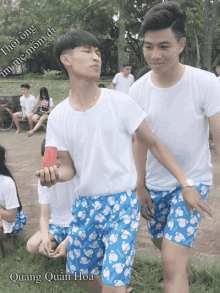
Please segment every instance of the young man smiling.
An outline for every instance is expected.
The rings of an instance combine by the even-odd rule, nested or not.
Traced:
[[[46,147],[51,138],[55,140],[61,165],[58,170],[55,165],[36,172],[36,176],[40,177],[41,185],[50,187],[58,182],[65,182],[75,177],[75,192],[78,196],[73,205],[72,212],[74,218],[70,225],[68,238],[60,244],[54,253],[53,257],[65,255],[67,250],[67,271],[72,275],[79,274],[93,275],[95,280],[84,284],[79,280],[79,284],[88,292],[117,293],[126,293],[126,285],[129,284],[135,252],[135,243],[140,217],[140,206],[135,191],[137,177],[132,150],[131,134],[136,132],[141,136],[153,154],[176,178],[181,185],[185,183],[187,176],[180,168],[168,150],[152,133],[144,121],[146,113],[126,94],[104,88],[100,89],[95,85],[95,81],[99,78],[101,70],[101,55],[98,48],[99,44],[96,38],[88,32],[71,30],[57,40],[55,47],[55,55],[69,76],[71,88],[70,96],[56,106],[50,115],[48,121],[46,137]],[[202,208],[211,215],[211,209],[207,204],[202,202]],[[102,287],[99,283],[98,274],[102,274]],[[192,196],[189,190],[185,189],[185,196]]]
[[[165,283],[165,293],[189,293],[189,283],[195,279],[187,264],[190,249],[194,242],[203,210],[204,201],[207,201],[207,197],[212,184],[211,159],[209,148],[209,123],[212,131],[216,149],[220,154],[220,86],[215,76],[211,73],[192,67],[184,65],[179,62],[179,56],[184,49],[186,42],[184,29],[186,17],[185,13],[176,2],[168,1],[155,6],[147,12],[141,27],[144,38],[144,45],[143,50],[145,59],[152,70],[139,79],[130,89],[129,94],[147,114],[145,120],[151,130],[168,148],[179,164],[189,177],[182,185],[178,185],[176,181],[153,156],[151,152],[147,152],[147,147],[138,134],[134,134],[134,152],[138,176],[137,187],[136,191],[142,204],[148,202],[147,211],[155,209],[154,214],[150,214],[153,219],[147,222],[153,244],[162,251],[162,261]],[[147,217],[146,211],[143,211],[143,216]]]

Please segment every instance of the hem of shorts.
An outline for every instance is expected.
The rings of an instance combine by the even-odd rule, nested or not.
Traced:
[[[102,280],[102,284],[114,287],[119,287],[126,286],[130,284],[130,279],[129,282],[125,282],[124,285],[120,286],[117,286],[114,284],[109,283]]]
[[[193,245],[191,246],[184,244],[182,244],[178,242],[174,241],[171,239],[171,240],[166,237],[166,236],[162,236],[164,237],[172,242],[181,246],[188,247],[189,248],[193,247]]]

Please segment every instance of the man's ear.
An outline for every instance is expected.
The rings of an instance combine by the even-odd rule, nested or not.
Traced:
[[[180,52],[181,54],[184,49],[186,44],[186,38],[184,37],[179,40],[179,46]]]
[[[60,56],[60,60],[63,64],[63,65],[67,66],[71,66],[70,57],[70,55],[68,54],[64,54]]]

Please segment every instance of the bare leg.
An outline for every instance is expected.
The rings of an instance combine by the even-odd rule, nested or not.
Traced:
[[[189,267],[187,263],[186,269],[188,280],[189,284],[190,283],[194,282],[195,278],[193,273]],[[155,246],[161,251],[162,244],[163,238],[159,238],[157,239],[151,239],[152,243],[153,241],[154,246]],[[164,279],[163,281],[159,283],[163,288],[164,286]]]
[[[102,284],[100,276],[94,276],[94,279],[89,281],[78,280],[78,281],[76,280],[74,276],[70,275],[71,279],[72,280],[80,287],[86,292],[91,293],[99,293],[103,292],[102,289]]]
[[[31,134],[35,134],[33,133],[42,126],[45,120],[46,121],[48,119],[48,115],[47,114],[43,114],[45,115],[41,116],[39,120],[35,126],[32,131],[28,132]]]
[[[39,249],[39,247],[42,241],[42,235],[40,231],[38,231],[28,240],[26,248],[27,248],[28,252],[34,255],[38,255],[40,254]],[[54,237],[49,233],[49,237],[52,243],[52,249],[55,248],[55,247],[57,244]]]
[[[16,134],[17,132],[17,134],[21,132],[21,131],[20,125],[18,119],[23,117],[17,112],[13,114],[13,119],[15,124],[17,128]]]
[[[33,123],[32,116],[33,118],[33,113],[29,113],[27,116],[28,122],[29,122],[30,130],[29,129],[28,134],[33,128]]]
[[[162,245],[162,263],[164,274],[164,281],[165,281],[164,285],[165,293],[189,293],[189,285],[186,270],[187,264],[190,248],[183,246],[177,244],[165,238],[164,237]]]

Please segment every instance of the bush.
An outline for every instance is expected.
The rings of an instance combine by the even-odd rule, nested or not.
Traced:
[[[57,80],[68,79],[65,74],[60,71],[56,70],[44,70],[43,79],[52,80]]]

